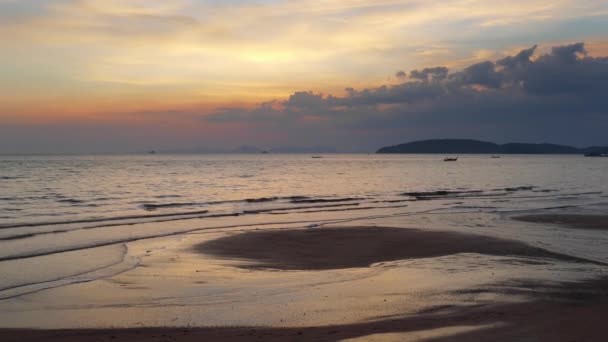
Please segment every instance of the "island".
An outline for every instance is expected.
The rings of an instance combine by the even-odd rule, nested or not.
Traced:
[[[498,144],[490,142],[468,139],[432,139],[410,142],[397,145],[379,148],[376,153],[381,154],[603,154],[608,153],[608,146],[595,146],[583,148],[579,148],[570,146],[546,143],[514,143]]]

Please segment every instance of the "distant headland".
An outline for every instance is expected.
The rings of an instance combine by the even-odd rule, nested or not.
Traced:
[[[595,146],[584,148],[579,148],[570,146],[544,143],[539,144],[527,143],[513,143],[499,144],[488,142],[469,139],[435,139],[429,140],[415,141],[398,145],[379,148],[376,153],[385,154],[396,153],[427,154],[535,154],[595,154],[608,153],[608,146]]]

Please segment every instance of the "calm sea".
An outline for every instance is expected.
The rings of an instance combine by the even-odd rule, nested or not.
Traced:
[[[493,158],[487,155],[462,155],[457,162],[443,162],[443,155],[323,155],[319,158],[308,155],[158,155],[0,156],[0,267],[6,276],[0,281],[0,298],[14,295],[14,289],[37,289],[31,285],[95,271],[124,262],[124,242],[211,229],[235,227],[262,227],[273,224],[313,226],[318,223],[425,213],[513,213],[546,208],[556,210],[584,210],[591,213],[608,210],[608,158],[586,158],[582,156],[512,155]],[[66,266],[65,258],[87,253],[97,253],[95,249],[109,246],[116,249],[100,249],[95,262],[82,267]],[[26,276],[18,274],[20,269],[43,262],[48,271],[36,271]]]

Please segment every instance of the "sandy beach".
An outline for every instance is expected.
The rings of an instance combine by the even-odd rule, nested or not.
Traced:
[[[420,341],[437,342],[460,341],[536,341],[543,342],[566,341],[604,341],[607,331],[604,320],[608,312],[608,306],[605,279],[604,281],[587,284],[571,284],[560,289],[559,293],[553,294],[560,300],[563,296],[567,297],[582,286],[601,294],[602,298],[596,297],[592,300],[561,303],[551,300],[517,304],[498,305],[467,309],[454,308],[437,313],[423,313],[411,317],[395,318],[379,321],[354,324],[313,327],[283,328],[261,327],[189,328],[172,328],[84,330],[0,330],[0,338],[4,341],[154,341],[364,341]]]
[[[474,253],[492,255],[544,258],[580,262],[594,262],[529,246],[521,242],[471,234],[440,231],[428,231],[413,229],[378,227],[338,227],[328,228],[272,231],[268,232],[250,232],[234,235],[203,243],[195,247],[200,252],[213,255],[230,260],[241,260],[254,261],[241,266],[251,268],[264,268],[286,270],[319,270],[361,267],[368,267],[375,263],[399,260],[439,257],[461,253]]]
[[[371,317],[358,313],[359,319],[338,319],[324,324],[317,321],[313,324],[304,320],[297,324],[267,324],[195,327],[191,326],[106,328],[102,329],[1,329],[0,336],[1,341],[195,341],[308,341],[423,341],[441,342],[452,341],[603,341],[608,330],[602,320],[608,313],[608,278],[598,277],[581,280],[544,281],[537,279],[495,279],[493,283],[480,286],[478,278],[455,288],[445,287],[450,278],[457,282],[457,273],[442,280],[437,296],[485,297],[490,299],[470,302],[461,300],[442,305],[427,299],[427,304],[416,309],[399,311],[407,302],[394,305],[396,293],[384,292],[381,285],[375,294],[381,305],[373,304],[366,297],[355,310],[375,312]],[[302,274],[307,277],[317,273],[326,281],[331,281],[329,272],[345,270],[369,270],[393,263],[408,268],[407,263],[421,261],[471,255],[480,258],[497,258],[505,265],[517,265],[519,270],[530,267],[545,269],[564,263],[576,268],[586,265],[603,268],[604,264],[528,245],[519,241],[459,232],[375,226],[332,226],[308,229],[281,229],[239,232],[216,235],[191,245],[187,250],[182,249],[181,257],[195,263],[200,269],[200,260],[213,260],[227,268],[242,271],[229,277],[241,275],[271,274],[277,279]],[[579,228],[595,229],[603,224],[605,217],[548,214],[519,217],[513,222],[524,221],[547,224],[565,224]],[[122,286],[119,291],[146,291],[146,287],[124,280],[119,276],[113,282]],[[347,292],[359,286],[353,279],[335,283],[334,289]],[[319,294],[318,300],[326,300],[335,310],[333,316],[344,310],[335,300]],[[488,264],[484,278],[500,270]],[[402,282],[396,276],[389,276],[390,282]],[[251,305],[261,305],[251,297]],[[255,314],[260,308],[247,308]]]

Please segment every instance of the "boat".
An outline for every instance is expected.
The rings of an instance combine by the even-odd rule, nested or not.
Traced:
[[[452,161],[457,161],[458,159],[458,157],[445,157],[443,161],[445,162]]]
[[[496,155],[492,155],[491,158],[497,159],[498,158],[502,158],[500,156]]]

